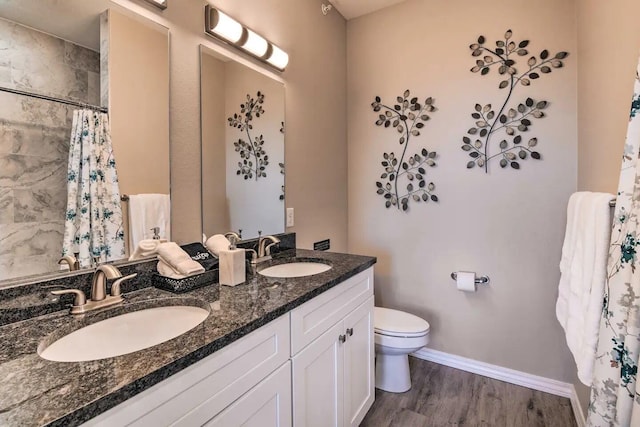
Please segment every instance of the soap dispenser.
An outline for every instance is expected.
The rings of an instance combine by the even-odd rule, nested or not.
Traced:
[[[246,279],[245,262],[245,250],[236,248],[237,239],[232,238],[231,243],[228,250],[223,250],[219,251],[219,281],[221,285],[234,286],[244,283]]]
[[[151,238],[155,241],[157,241],[160,243],[166,243],[167,241],[167,239],[161,238],[160,235],[160,227],[157,227],[157,226],[150,229],[153,233],[153,237]]]

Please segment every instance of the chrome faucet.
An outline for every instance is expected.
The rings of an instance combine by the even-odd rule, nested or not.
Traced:
[[[70,311],[71,314],[81,314],[101,308],[117,304],[122,302],[123,298],[121,294],[121,283],[138,275],[137,273],[131,274],[123,277],[121,273],[114,265],[104,264],[97,267],[92,279],[91,296],[88,302],[85,295],[81,290],[71,289],[52,291],[52,294],[57,295],[68,294],[70,293],[75,295],[74,303]],[[112,285],[111,290],[111,295],[107,295],[107,280],[116,279]]]

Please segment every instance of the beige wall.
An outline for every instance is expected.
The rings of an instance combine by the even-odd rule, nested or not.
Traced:
[[[225,63],[217,59],[203,51],[201,55],[201,74],[202,154],[203,169],[202,186],[202,210],[203,232],[207,237],[224,230],[231,230],[226,195],[226,167],[225,132],[226,128],[225,105]]]
[[[491,0],[486,2],[414,0],[348,22],[349,216],[349,251],[377,256],[376,275],[376,303],[386,307],[402,309],[426,318],[432,326],[430,348],[562,381],[574,381],[575,368],[555,313],[560,258],[567,200],[576,187],[577,152],[576,117],[576,18],[574,1],[542,0],[534,6],[523,0]],[[522,102],[527,96],[550,101],[546,118],[536,121],[527,134],[538,137],[543,160],[522,162],[521,171],[503,170],[494,163],[488,176],[478,169],[466,170],[467,154],[460,149],[462,137],[474,121],[470,116],[476,103],[500,105],[506,93],[497,89],[500,80],[494,70],[486,77],[468,71],[476,64],[468,47],[482,33],[491,45],[511,27],[517,40],[531,39],[530,51],[537,53],[544,49],[570,52],[564,68],[544,76],[527,88],[517,87],[513,102]],[[427,172],[428,179],[435,182],[440,203],[413,204],[408,214],[384,207],[383,197],[376,195],[374,182],[379,179],[383,151],[399,151],[398,132],[374,125],[377,118],[370,105],[376,95],[390,103],[407,88],[420,99],[432,96],[438,109],[426,125],[421,136],[412,140],[413,149],[424,147],[438,152],[438,165]],[[470,294],[457,291],[449,273],[462,269],[490,276],[491,283]],[[524,72],[525,61],[519,60],[519,68]]]
[[[333,250],[346,251],[347,244],[346,73],[346,25],[344,19],[335,12],[324,17],[320,11],[321,0],[247,0],[243,1],[219,0],[215,5],[290,53],[290,62],[282,77],[285,81],[287,134],[285,146],[287,206],[296,208],[296,226],[286,230],[298,232],[298,246],[310,248],[315,241],[330,237]],[[172,238],[181,243],[199,240],[201,232],[199,70],[198,44],[212,47],[221,46],[213,38],[203,36],[204,1],[189,1],[171,2],[163,13],[154,7],[123,0],[111,1],[150,18],[170,28],[171,38],[171,87],[170,96],[172,223]]]
[[[112,140],[118,171],[121,194],[157,193],[168,194],[170,188],[168,107],[169,103],[169,75],[168,70],[169,50],[167,29],[152,23],[142,22],[110,9],[108,17],[108,49],[109,53],[108,74],[108,101]]]
[[[634,73],[640,51],[640,27],[637,22],[640,11],[640,3],[636,0],[617,0],[613,2],[604,2],[597,0],[579,0],[577,4],[578,26],[578,49],[580,61],[578,76],[578,132],[579,140],[578,163],[578,190],[601,191],[615,193],[617,188],[623,146],[625,138],[634,79]]]

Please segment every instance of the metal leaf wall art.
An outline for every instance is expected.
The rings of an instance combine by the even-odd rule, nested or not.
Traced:
[[[377,96],[372,104],[373,111],[379,114],[376,125],[396,130],[400,136],[398,141],[403,150],[398,159],[393,151],[383,153],[383,160],[381,164],[384,170],[380,177],[382,181],[376,181],[377,193],[384,198],[386,208],[394,207],[403,211],[408,211],[410,202],[419,202],[438,201],[438,197],[434,194],[435,186],[432,182],[426,182],[426,168],[436,166],[435,159],[437,155],[435,151],[429,151],[425,148],[414,154],[407,153],[411,138],[420,136],[420,130],[431,117],[427,114],[435,111],[434,100],[430,97],[421,102],[415,97],[410,97],[410,91],[406,90],[403,95],[397,97],[397,103],[391,106],[382,103],[381,97]]]
[[[247,140],[240,138],[234,143],[235,151],[240,154],[241,160],[238,164],[237,175],[242,175],[245,180],[251,179],[255,176],[256,181],[261,177],[266,178],[266,167],[269,163],[268,156],[264,149],[265,140],[262,134],[252,138],[251,132],[253,128],[252,122],[254,118],[260,118],[265,112],[263,105],[265,96],[261,91],[257,91],[256,99],[247,94],[245,102],[240,105],[240,113],[236,113],[227,119],[229,126],[233,127],[246,134]]]
[[[497,88],[508,91],[504,101],[497,111],[489,104],[475,104],[474,112],[470,114],[475,122],[463,138],[462,148],[471,158],[467,163],[467,168],[482,167],[487,174],[490,161],[498,158],[501,168],[509,167],[520,170],[520,163],[528,159],[540,160],[542,156],[537,150],[538,138],[524,136],[536,120],[546,117],[545,110],[550,103],[545,100],[538,100],[528,97],[516,105],[509,105],[517,87],[527,87],[543,76],[563,67],[563,60],[568,56],[567,52],[561,51],[552,56],[547,49],[541,51],[539,55],[528,56],[525,69],[521,74],[516,67],[518,62],[529,55],[529,40],[514,41],[512,31],[507,29],[503,40],[495,41],[495,48],[487,47],[485,36],[480,36],[477,41],[469,46],[473,57],[477,58],[476,64],[470,71],[484,76],[489,74],[492,69],[496,69],[501,79]],[[494,153],[490,151],[494,142],[500,138],[501,133],[502,137],[497,144],[499,151]]]

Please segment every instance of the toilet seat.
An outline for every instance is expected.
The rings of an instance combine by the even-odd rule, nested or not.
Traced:
[[[379,307],[374,307],[374,330],[376,334],[393,337],[404,337],[408,338],[415,337],[420,337],[429,333],[430,326],[429,323],[417,316],[404,312],[396,310]]]

